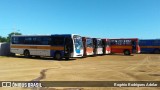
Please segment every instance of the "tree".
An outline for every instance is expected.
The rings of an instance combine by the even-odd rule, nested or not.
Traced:
[[[14,35],[22,35],[22,34],[17,32],[13,32],[9,34],[8,33],[7,42],[10,42],[11,36]]]
[[[0,42],[7,42],[7,38],[0,36]]]

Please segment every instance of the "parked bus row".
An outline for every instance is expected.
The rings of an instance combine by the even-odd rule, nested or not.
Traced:
[[[117,39],[104,39],[96,38],[82,37],[84,50],[84,54],[83,56],[93,55],[106,54],[119,53],[123,53],[125,55],[130,55],[132,53],[140,53],[140,48],[138,43],[138,39],[137,38],[133,38],[123,39],[125,38]]]
[[[11,53],[17,54],[21,54],[25,56],[25,57],[38,56],[47,56],[52,57],[55,59],[60,60],[63,58],[67,59],[77,57],[83,57],[92,56],[109,54],[118,53],[122,53],[125,55],[129,55],[133,53],[147,52],[160,53],[160,41],[159,39],[147,40],[140,40],[137,38],[127,38],[111,39],[103,38],[105,39],[99,38],[83,37],[79,35],[71,34],[55,34],[51,35],[15,35],[11,37],[11,46],[10,44],[11,49]]]

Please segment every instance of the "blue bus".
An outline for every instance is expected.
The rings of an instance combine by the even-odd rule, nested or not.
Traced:
[[[55,34],[53,35],[15,35],[11,37],[11,43],[10,48],[11,46],[11,53],[17,54],[21,54],[25,56],[25,57],[36,56],[46,56],[53,57],[58,60],[61,60],[63,58],[68,59],[72,57],[82,57],[83,55],[83,46],[82,37],[78,35],[72,34]]]
[[[139,44],[141,51],[141,53],[156,53],[156,54],[160,53],[160,39],[145,39],[143,40],[139,40]]]

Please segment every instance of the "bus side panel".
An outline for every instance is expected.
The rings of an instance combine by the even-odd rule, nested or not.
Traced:
[[[53,56],[54,58],[55,52],[54,50],[50,50],[50,54],[52,58]]]
[[[15,48],[11,48],[10,52],[12,53],[19,54],[23,54],[24,50],[24,49]]]
[[[52,57],[54,57],[56,53],[60,53],[63,59],[64,55],[64,47],[62,46],[51,46],[50,55]]]
[[[160,51],[160,40],[140,40],[139,44],[140,46],[141,52],[144,53],[142,52],[147,53],[153,53],[155,51],[153,50],[159,49]]]
[[[50,56],[53,57],[54,57],[56,53],[60,53],[62,58],[64,58],[64,51],[52,50],[50,50]]]
[[[144,53],[148,53],[146,52],[151,53],[154,51],[154,48],[141,48],[141,52]]]
[[[51,50],[47,50],[37,49],[36,54],[36,55],[43,56],[51,56],[50,51]]]
[[[132,46],[119,46],[113,45],[115,46],[111,46],[111,52],[114,53],[123,53],[125,49],[126,50],[129,50],[131,54]]]
[[[155,51],[153,50],[160,49],[160,46],[142,46],[140,47],[141,49],[142,54],[144,52],[148,53],[146,52],[150,53],[153,53]]]
[[[123,49],[111,48],[111,52],[114,53],[122,53],[123,51]]]

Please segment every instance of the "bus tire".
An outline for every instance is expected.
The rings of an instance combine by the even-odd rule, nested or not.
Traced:
[[[24,51],[24,56],[28,58],[29,56],[30,58],[30,52],[27,50]]]
[[[63,59],[62,58],[61,54],[58,52],[57,51],[54,57],[54,59],[59,60]]]
[[[130,55],[130,51],[128,50],[124,50],[124,55]]]
[[[159,49],[155,49],[154,52],[154,54],[159,54],[160,52],[160,50]]]

